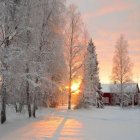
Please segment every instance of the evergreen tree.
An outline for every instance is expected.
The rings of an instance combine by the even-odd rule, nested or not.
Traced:
[[[95,93],[99,86],[99,72],[98,63],[96,51],[94,44],[91,39],[89,43],[87,48],[87,52],[85,57],[84,66],[84,71],[83,88],[83,97],[82,102],[85,104],[90,104],[88,103],[95,105]]]

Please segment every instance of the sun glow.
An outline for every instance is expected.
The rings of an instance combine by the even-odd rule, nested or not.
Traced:
[[[73,81],[72,84],[71,88],[72,92],[72,94],[78,94],[80,91],[79,87],[80,88],[81,81]]]

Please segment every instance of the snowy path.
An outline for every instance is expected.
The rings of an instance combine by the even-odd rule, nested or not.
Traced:
[[[14,122],[8,122],[4,125],[0,127],[0,140],[140,140],[140,109],[138,109],[132,110],[134,109],[127,110],[129,109],[121,110],[120,108],[114,107],[108,107],[104,109],[99,109],[99,110],[94,108],[89,110],[76,110],[72,111],[62,110],[55,110],[54,112],[46,114],[46,116],[39,118],[35,120],[33,119],[19,120],[13,123]]]

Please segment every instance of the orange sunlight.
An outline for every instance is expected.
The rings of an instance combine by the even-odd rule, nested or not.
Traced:
[[[76,80],[72,82],[71,91],[72,89],[72,94],[79,94],[80,90],[79,87],[80,89],[81,81],[80,80]]]

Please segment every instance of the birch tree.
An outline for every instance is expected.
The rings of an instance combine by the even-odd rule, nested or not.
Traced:
[[[77,75],[78,70],[81,66],[82,63],[80,59],[80,53],[83,48],[83,47],[80,43],[80,39],[82,28],[83,23],[81,19],[80,13],[78,11],[76,6],[74,5],[70,5],[67,12],[66,17],[67,15],[65,31],[65,36],[66,54],[68,69],[69,88],[68,99],[68,109],[71,109],[71,95],[72,93],[71,88],[72,82]]]
[[[0,1],[0,23],[1,27],[0,36],[1,41],[0,44],[0,55],[3,85],[2,86],[2,110],[3,116],[2,122],[6,121],[6,98],[14,97],[8,100],[8,102],[13,104],[14,103],[17,109],[16,103],[18,102],[21,104],[20,108],[22,108],[23,103],[27,105],[29,117],[34,116],[35,118],[35,113],[38,100],[43,100],[44,93],[47,92],[48,96],[52,97],[58,95],[55,89],[59,90],[59,82],[60,84],[64,76],[60,76],[65,72],[65,64],[63,52],[64,40],[63,31],[65,4],[65,0],[40,0],[42,1],[36,0],[21,0],[17,1],[13,0],[8,0],[4,1]],[[41,93],[42,99],[39,98]],[[45,89],[43,85],[43,84],[45,83]]]
[[[123,35],[121,35],[117,42],[115,47],[115,51],[113,60],[112,77],[112,81],[115,83],[120,84],[119,89],[120,93],[119,97],[120,95],[120,105],[123,106],[124,99],[123,90],[124,87],[123,86],[124,84],[132,81],[132,64],[130,60],[130,58],[128,52],[128,44],[126,40],[124,39]]]
[[[41,81],[52,82],[52,84],[48,84],[49,87],[44,89],[40,89],[47,95],[44,96],[55,98],[55,102],[56,102],[58,94],[54,94],[54,91],[55,87],[56,87],[57,90],[57,86],[52,87],[51,85],[57,85],[59,86],[60,83],[63,78],[62,73],[64,74],[65,72],[65,64],[63,51],[64,41],[63,31],[64,19],[65,5],[65,1],[63,0],[59,0],[48,1],[50,0],[45,1],[41,0],[43,1],[38,2],[38,9],[34,9],[34,23],[33,23],[35,28],[34,32],[34,38],[38,38],[35,40],[36,50],[34,58],[35,59],[36,71],[38,73],[38,77]],[[40,11],[41,13],[42,16],[40,16]],[[35,34],[36,32],[39,34]],[[35,19],[37,18],[38,20]]]
[[[13,23],[16,21],[11,19],[15,19],[15,12],[14,14],[15,7],[14,2],[9,0],[10,1],[2,1],[0,2],[0,6],[2,10],[0,15],[1,15],[0,19],[1,19],[0,23],[1,29],[1,39],[0,48],[1,58],[0,60],[2,65],[1,66],[2,81],[1,94],[2,102],[1,119],[1,123],[4,123],[6,120],[6,104],[7,100],[8,86],[9,78],[11,74],[10,73],[9,69],[9,65],[11,57],[10,56],[10,47],[12,43],[13,38],[16,34],[17,27],[16,24]]]

